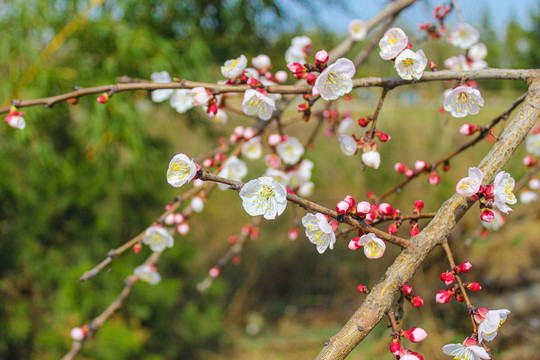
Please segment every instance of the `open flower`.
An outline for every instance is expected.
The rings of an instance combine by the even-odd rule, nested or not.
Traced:
[[[263,176],[271,177],[272,178],[279,183],[284,186],[287,186],[289,182],[290,176],[290,175],[279,170],[271,168],[268,168],[265,172]]]
[[[193,107],[191,92],[189,89],[178,89],[174,91],[174,92],[170,100],[170,103],[173,108],[175,108],[178,113],[184,113]]]
[[[349,116],[348,116],[341,121],[337,130],[338,133],[344,135],[349,135],[349,136],[353,134],[356,128],[356,122]]]
[[[287,195],[285,187],[277,182],[272,177],[261,177],[250,181],[243,186],[239,194],[243,201],[242,205],[249,215],[254,216],[263,215],[264,218],[268,220],[273,220],[283,213],[287,205]]]
[[[15,108],[13,106],[10,112],[4,119],[4,120],[9,126],[23,130],[25,128],[26,124],[26,123],[22,115],[24,115],[24,112],[17,112]]]
[[[479,32],[472,26],[468,24],[464,23],[459,23],[453,27],[451,34],[448,36],[448,40],[452,45],[460,47],[462,49],[467,49],[477,42],[479,38]]]
[[[144,244],[148,245],[152,251],[162,251],[166,248],[171,248],[174,244],[174,240],[173,238],[166,229],[160,226],[151,226],[146,230],[145,235],[143,239]]]
[[[247,65],[247,61],[246,56],[242,55],[241,56],[235,59],[227,60],[225,63],[221,68],[222,75],[229,78],[234,78],[238,76],[243,72]]]
[[[253,67],[257,69],[264,70],[268,69],[271,65],[271,61],[269,57],[266,55],[262,54],[252,58],[252,63]]]
[[[382,257],[386,248],[384,241],[376,237],[374,233],[369,233],[366,235],[362,235],[358,242],[358,246],[363,246],[365,255],[368,258],[372,259],[376,259]]]
[[[257,115],[260,119],[265,120],[269,120],[271,117],[273,112],[276,108],[274,100],[258,91],[253,89],[249,89],[244,93],[244,98],[242,104],[242,108],[245,114],[250,115]]]
[[[308,55],[308,51],[312,48],[312,43],[310,38],[306,36],[297,36],[292,39],[292,43],[288,50],[287,50],[285,54],[285,58],[287,63],[293,63],[298,62],[296,63],[304,64],[306,59]]]
[[[487,360],[492,358],[490,356],[483,347],[476,345],[466,346],[462,344],[447,344],[441,350],[446,354],[452,356],[457,360],[478,360],[483,359]]]
[[[139,279],[148,283],[152,285],[156,285],[157,284],[161,281],[161,277],[159,273],[156,271],[156,267],[154,266],[143,264],[134,269],[134,273]]]
[[[420,79],[427,64],[427,59],[423,51],[419,49],[416,53],[409,49],[405,49],[398,55],[395,61],[395,67],[397,71],[399,76],[404,79],[410,80],[413,78]]]
[[[191,89],[192,103],[196,106],[207,106],[210,99],[210,95],[208,90],[207,90],[203,87],[196,87]]]
[[[314,164],[311,160],[303,159],[299,164],[295,170],[289,172],[290,178],[289,183],[292,188],[300,187],[301,185],[310,181],[312,175],[312,171]]]
[[[466,70],[470,70],[470,67],[466,57],[463,55],[457,55],[459,56],[454,56],[449,58],[444,61],[444,65],[451,70],[461,70],[459,71]]]
[[[483,173],[479,168],[475,167],[470,167],[468,171],[469,176],[461,179],[456,186],[456,192],[460,195],[465,197],[469,197],[475,195],[480,189],[481,184],[483,179]]]
[[[276,146],[276,150],[278,154],[282,159],[283,163],[293,165],[297,163],[300,160],[304,153],[304,148],[297,138],[293,137],[290,137]]]
[[[348,156],[351,156],[357,153],[358,148],[358,144],[357,143],[352,136],[346,135],[340,135],[338,139],[340,142],[340,148],[343,153]]]
[[[478,335],[479,341],[485,340],[489,341],[493,340],[496,336],[497,332],[501,325],[505,322],[508,315],[510,311],[506,309],[499,310],[489,310],[487,314],[478,327]]]
[[[487,48],[485,44],[483,43],[477,43],[471,47],[468,52],[468,56],[471,60],[476,61],[483,60],[487,55]]]
[[[340,58],[334,63],[326,68],[317,78],[315,84],[315,88],[324,100],[334,100],[341,96],[350,92],[353,87],[352,78],[354,75],[356,70],[353,62],[345,58]]]
[[[529,190],[525,190],[520,193],[519,201],[524,204],[527,204],[535,201],[538,199],[538,195],[533,191]]]
[[[501,170],[496,176],[494,182],[494,186],[493,193],[495,198],[494,202],[501,212],[508,214],[508,212],[513,210],[505,203],[511,204],[510,205],[514,204],[518,201],[515,196],[512,192],[514,188],[515,184],[515,180],[507,173]]]
[[[526,150],[530,153],[536,156],[540,156],[540,133],[536,133],[538,134],[530,134],[526,141]]]
[[[263,151],[260,137],[253,137],[253,138],[246,142],[242,147],[242,155],[247,158],[251,160],[253,160],[257,159],[261,157]]]
[[[248,170],[245,162],[239,159],[234,155],[229,157],[222,166],[222,168],[219,173],[218,176],[226,178],[231,180],[240,181],[247,175]],[[218,183],[218,187],[222,190],[226,190],[229,186],[225,184]]]
[[[379,46],[381,50],[380,53],[381,59],[388,60],[396,58],[402,50],[406,48],[408,44],[408,37],[402,29],[396,27],[388,30],[386,32],[379,42]]]
[[[161,89],[152,91],[152,100],[155,102],[161,102],[167,99],[172,96],[175,90],[173,89]],[[155,72],[151,74],[151,81],[158,83],[167,83],[171,82],[171,78],[167,71],[162,71],[160,72]]]
[[[302,223],[306,229],[305,228],[305,233],[311,243],[315,244],[318,252],[321,254],[325,252],[327,248],[333,249],[334,245],[336,241],[336,237],[333,229],[331,225],[329,224],[325,215],[318,213],[316,215],[308,214],[302,218]]]
[[[480,109],[480,106],[484,106],[484,101],[479,90],[468,86],[463,85],[457,87],[450,91],[444,100],[444,109],[449,112],[453,116],[458,118],[463,117],[469,114],[473,115],[478,113]]]
[[[348,27],[348,31],[350,36],[354,41],[358,41],[362,40],[366,37],[367,33],[367,28],[365,22],[361,20],[357,19],[354,19],[349,23]]]
[[[195,163],[191,160],[189,158],[186,154],[181,153],[174,156],[170,161],[167,173],[167,182],[174,187],[180,187],[192,180],[195,177],[197,170]]]

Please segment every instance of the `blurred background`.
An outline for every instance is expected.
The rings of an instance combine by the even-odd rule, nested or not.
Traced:
[[[71,348],[70,329],[87,323],[109,305],[123,288],[123,281],[151,252],[146,246],[138,255],[130,251],[113,261],[112,266],[92,280],[79,284],[78,277],[101,261],[105,254],[138,234],[162,213],[165,205],[184,190],[173,189],[164,181],[168,162],[179,151],[193,156],[215,149],[219,136],[229,136],[236,125],[253,125],[253,118],[230,113],[227,125],[212,123],[199,108],[180,115],[166,103],[154,104],[145,91],[116,94],[105,107],[90,97],[82,98],[79,105],[57,104],[54,109],[26,108],[27,128],[23,131],[1,126],[0,182],[0,359],[58,359]],[[252,220],[242,209],[237,193],[215,191],[202,214],[190,219],[191,233],[175,237],[175,246],[164,253],[158,267],[163,279],[158,286],[138,283],[124,305],[84,347],[79,359],[312,359],[364,300],[355,289],[359,283],[372,287],[399,252],[391,245],[382,259],[374,261],[347,249],[348,239],[339,239],[335,249],[320,256],[302,233],[295,242],[286,237],[294,221],[291,209],[274,222],[262,222],[260,238],[247,243],[238,265],[229,265],[204,296],[195,287],[229,246],[227,239]],[[211,82],[222,79],[220,68],[224,61],[245,54],[249,59],[262,53],[270,56],[275,70],[286,69],[284,54],[294,36],[305,34],[311,37],[315,50],[330,49],[346,36],[346,26],[354,17],[366,20],[388,2],[382,1],[187,0],[141,1],[14,0],[0,2],[0,29],[5,35],[0,43],[0,91],[4,107],[16,98],[31,99],[67,92],[74,88],[110,84],[121,76],[148,79],[152,72],[166,70],[174,77]],[[484,238],[478,236],[478,210],[473,208],[453,232],[451,242],[457,261],[471,260],[474,269],[463,278],[481,283],[485,289],[472,295],[473,304],[493,309],[508,308],[512,313],[493,345],[496,359],[538,359],[539,300],[540,210],[537,202],[517,207],[508,217],[508,225]],[[393,139],[380,147],[382,167],[360,171],[360,158],[343,156],[336,136],[319,136],[305,157],[315,162],[312,179],[316,187],[312,200],[330,207],[349,193],[361,200],[369,189],[379,195],[403,179],[392,168],[398,160],[412,166],[415,160],[435,161],[467,140],[457,132],[463,121],[439,112],[442,91],[454,84],[434,83],[392,90],[380,114],[379,127]],[[538,68],[540,64],[540,10],[538,1],[460,1],[465,20],[480,30],[481,40],[489,47],[486,60],[491,67]],[[425,301],[423,309],[406,308],[404,327],[421,326],[429,332],[428,341],[410,347],[428,359],[446,358],[439,349],[446,343],[459,342],[471,331],[464,304],[435,304],[435,293],[444,287],[438,276],[449,267],[441,249],[433,250],[411,283]],[[402,192],[387,199],[406,214],[412,211],[414,199],[424,199],[426,211],[435,211],[454,191],[455,183],[486,154],[491,145],[488,141],[455,158],[439,186],[429,186],[426,176],[416,180]],[[461,52],[444,41],[426,41],[415,24],[432,20],[433,1],[422,1],[405,11],[397,22],[408,33],[410,42],[442,67],[443,59]],[[478,115],[464,119],[484,126],[527,89],[524,84],[501,81],[483,81],[479,85],[487,104]],[[388,349],[391,339],[383,321],[351,355],[351,359],[393,358]],[[381,89],[354,90],[351,102],[338,102],[339,110],[350,112],[355,119],[372,113]],[[395,69],[375,52],[355,76],[395,76]],[[520,162],[526,151],[522,146],[506,169],[518,180],[528,172]],[[303,138],[314,123],[291,125],[289,134]],[[247,179],[261,176],[265,168],[262,161],[251,161]],[[368,40],[357,43],[347,56],[353,59]],[[398,233],[407,237],[408,225]],[[452,14],[448,26],[456,22]]]

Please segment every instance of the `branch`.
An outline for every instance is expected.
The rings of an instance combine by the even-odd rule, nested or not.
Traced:
[[[367,224],[362,220],[355,219],[349,216],[340,215],[334,210],[329,209],[323,206],[300,197],[287,193],[287,200],[297,204],[306,209],[321,213],[322,214],[327,215],[341,222],[348,224],[362,230],[367,233],[373,233],[378,237],[399,246],[403,248],[411,248],[413,245],[411,241],[387,233],[381,230]],[[229,185],[230,189],[238,191],[242,189],[244,183],[237,181],[228,179],[211,174],[206,170],[202,169],[198,171],[198,178],[204,181],[213,181]]]
[[[191,89],[197,87],[204,87],[212,91],[216,94],[244,92],[253,88],[248,85],[222,85],[211,83],[196,82],[182,79],[178,82],[164,83],[145,82],[123,83],[86,88],[50,97],[30,100],[24,100],[16,99],[11,102],[18,108],[40,105],[43,105],[48,108],[72,98],[79,98],[85,96],[99,94],[106,92],[116,93],[129,91],[144,90],[149,91],[163,89]],[[418,80],[405,80],[398,77],[389,78],[373,77],[354,79],[353,84],[354,88],[367,87],[379,87],[392,88],[403,85],[409,85],[418,83],[436,81],[455,80],[459,81],[489,79],[519,80],[526,81],[535,76],[540,70],[488,69],[469,71],[455,71],[447,70],[422,74],[422,78]],[[265,87],[269,93],[290,94],[312,94],[312,86],[305,84],[298,84],[294,85],[276,85]],[[10,106],[0,108],[0,113],[6,113],[10,111]]]
[[[443,243],[452,229],[474,203],[468,199],[455,194],[443,204],[435,217],[421,233],[414,237],[416,245],[411,249],[404,250],[396,259],[367,297],[363,303],[336,336],[321,351],[316,359],[330,359],[334,360],[343,359],[359,344],[390,309],[399,290],[399,286],[408,282],[412,277],[427,255],[434,247]],[[540,115],[540,96],[534,88],[540,84],[540,77],[532,80],[530,86],[530,91],[521,109],[501,135],[499,140],[481,162],[479,166],[485,175],[484,180],[488,183],[492,182],[495,176],[508,161],[518,146],[525,138]]]

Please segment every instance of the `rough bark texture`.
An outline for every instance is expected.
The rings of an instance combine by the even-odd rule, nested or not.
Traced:
[[[337,335],[330,339],[320,353],[316,359],[344,359],[365,337],[390,309],[399,291],[399,287],[409,281],[430,251],[445,240],[455,225],[474,203],[468,199],[455,194],[443,204],[433,219],[423,231],[414,238],[414,247],[403,251],[374,287],[364,302]],[[512,120],[486,157],[482,160],[479,166],[485,175],[483,183],[491,183],[496,175],[508,161],[518,146],[525,138],[539,117],[540,109],[540,71],[535,71],[529,83],[530,92],[527,97],[519,112]]]

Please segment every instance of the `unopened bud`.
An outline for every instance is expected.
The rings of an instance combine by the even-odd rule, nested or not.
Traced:
[[[536,160],[530,155],[528,155],[523,158],[523,164],[527,166],[533,166],[536,162]]]
[[[299,233],[298,229],[294,228],[293,228],[289,230],[288,235],[288,239],[292,241],[296,240],[298,238],[299,234]]]
[[[441,179],[437,171],[432,171],[428,179],[429,183],[432,185],[437,185],[440,183]]]
[[[471,263],[467,261],[468,262],[463,262],[459,267],[460,272],[465,273],[469,271],[472,268],[472,264]]]
[[[476,292],[482,289],[482,287],[479,283],[475,282],[470,282],[472,283],[466,283],[465,286],[468,289],[474,292]]]
[[[421,171],[422,171],[426,168],[427,164],[425,161],[421,160],[417,160],[416,162],[415,160],[415,169],[420,172]]]
[[[412,292],[412,286],[411,286],[407,284],[402,287],[402,290],[405,294],[410,295]]]
[[[209,271],[209,276],[213,278],[214,278],[218,277],[221,271],[220,267],[216,265],[217,266],[212,267]]]
[[[485,209],[482,212],[480,217],[482,221],[487,222],[485,223],[490,223],[494,218],[494,214],[491,210]]]
[[[336,205],[335,208],[338,214],[344,214],[349,210],[350,206],[351,205],[347,202],[342,200],[343,201],[339,201]]]
[[[369,293],[369,289],[364,285],[361,284],[357,286],[357,289],[359,293],[367,294]]]
[[[427,336],[427,332],[421,328],[417,327],[414,327],[410,330],[406,330],[402,332],[403,337],[404,337],[408,338],[411,342],[417,343],[423,341]]]
[[[323,50],[319,51],[315,54],[315,59],[320,62],[322,63],[326,63],[328,61],[329,57],[329,55],[327,51]]]
[[[97,99],[97,102],[102,104],[107,103],[110,97],[108,93],[104,93],[100,95],[99,95]]]
[[[419,296],[414,296],[411,300],[411,302],[412,306],[418,308],[422,306],[423,306],[423,299]]]
[[[358,203],[356,207],[356,211],[357,213],[365,215],[371,212],[371,205],[369,202],[365,201],[362,201]]]
[[[396,163],[394,166],[395,171],[399,173],[405,173],[406,169],[407,171],[407,166],[403,163]]]
[[[349,242],[348,247],[351,250],[357,250],[361,248],[362,246],[358,244],[360,239],[359,237],[355,237]]]
[[[139,254],[142,248],[142,245],[139,243],[138,243],[134,245],[133,248],[134,253],[138,254],[138,252]]]

